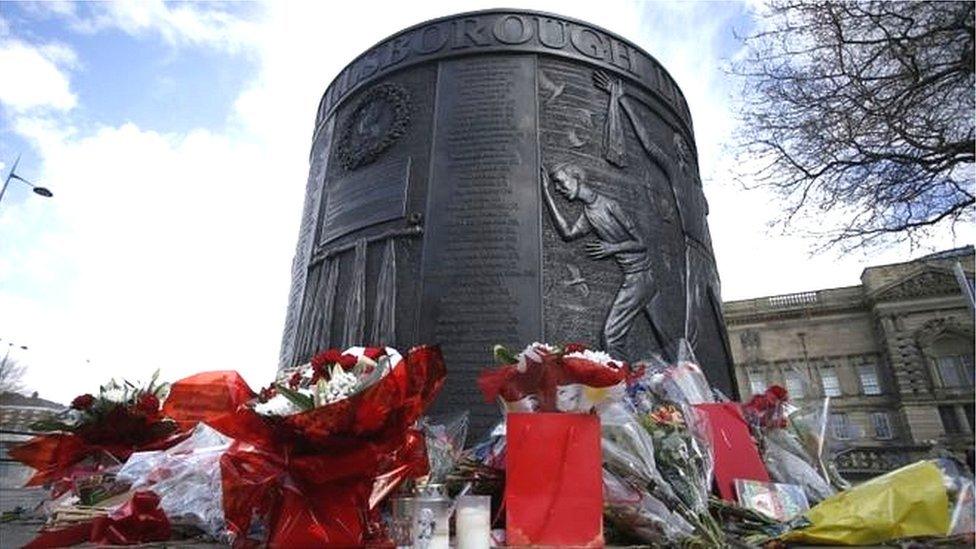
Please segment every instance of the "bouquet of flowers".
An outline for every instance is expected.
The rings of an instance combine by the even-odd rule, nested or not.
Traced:
[[[516,354],[499,344],[493,349],[500,366],[487,370],[479,376],[478,384],[487,402],[499,400],[506,411],[527,412],[573,412],[588,413],[624,397],[629,368],[625,362],[614,359],[604,352],[591,350],[579,343],[571,343],[561,347],[536,342]]]
[[[657,360],[641,368],[639,377],[632,378],[627,390],[627,408],[612,422],[604,421],[605,438],[615,439],[614,432],[620,431],[620,425],[627,425],[628,439],[641,442],[630,445],[629,462],[644,464],[635,476],[633,468],[618,469],[623,479],[641,492],[644,500],[649,496],[664,503],[670,511],[682,517],[689,529],[673,529],[662,532],[673,536],[666,541],[673,543],[681,539],[695,540],[708,545],[722,545],[722,531],[709,513],[709,496],[712,484],[713,458],[708,441],[708,424],[692,405],[712,401],[711,390],[701,370],[689,352],[679,353],[679,360],[672,364]],[[648,542],[661,542],[642,535],[640,531],[632,530],[633,534]],[[658,516],[659,522],[671,519]],[[657,507],[646,507],[646,513]]]
[[[805,414],[790,403],[787,391],[778,385],[774,385],[761,394],[754,395],[743,407],[744,414],[760,446],[763,460],[771,477],[777,482],[797,484],[802,487],[809,501],[815,503],[823,500],[835,493],[830,481],[829,468],[824,459],[823,452],[826,427],[826,402],[822,408]]]
[[[437,347],[414,347],[404,356],[391,348],[354,347],[344,351],[326,350],[260,392],[251,404],[211,421],[214,428],[236,440],[220,459],[224,514],[235,545],[257,542],[277,546],[304,546],[328,544],[358,545],[384,539],[377,506],[405,478],[425,475],[428,467],[423,434],[412,427],[439,391],[446,374],[442,357]]]
[[[158,370],[145,386],[112,380],[99,388],[98,396],[83,394],[73,400],[70,407],[52,418],[35,423],[31,428],[44,433],[9,451],[12,458],[37,470],[26,486],[52,485],[54,497],[74,487],[82,468],[90,474],[102,473],[107,468],[116,467],[136,451],[162,449],[179,442],[183,436],[176,423],[161,413],[160,406],[168,391],[168,384],[158,382]]]

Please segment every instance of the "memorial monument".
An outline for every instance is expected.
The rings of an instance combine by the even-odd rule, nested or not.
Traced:
[[[678,339],[688,339],[713,386],[736,397],[717,274],[706,218],[708,210],[699,174],[691,117],[685,99],[672,78],[657,61],[624,38],[586,23],[555,15],[517,10],[493,10],[455,15],[414,26],[382,41],[352,61],[328,87],[320,104],[313,139],[306,196],[281,351],[281,368],[305,362],[319,349],[365,343],[407,347],[420,343],[440,343],[448,363],[448,382],[434,411],[471,410],[476,437],[498,416],[495,406],[484,403],[474,381],[482,367],[492,363],[491,347],[497,342],[516,349],[534,341],[587,343],[630,361],[674,352]]]

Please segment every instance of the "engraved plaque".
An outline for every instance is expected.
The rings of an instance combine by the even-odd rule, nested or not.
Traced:
[[[343,178],[330,182],[326,194],[321,243],[326,243],[339,237],[365,227],[405,216],[406,196],[410,164],[409,158],[389,160],[351,172]]]
[[[437,407],[443,411],[487,406],[481,403],[475,380],[482,368],[492,362],[491,347],[497,343],[516,347],[528,341],[537,341],[542,337],[541,250],[537,149],[536,139],[535,58],[531,56],[495,56],[460,59],[441,63],[437,89],[438,109],[434,135],[422,271],[420,340],[440,343],[449,366],[449,379]]]
[[[661,354],[670,359],[682,338],[690,342],[711,383],[733,398],[737,395],[721,305],[720,285],[707,225],[708,203],[700,180],[691,117],[681,91],[663,66],[635,45],[609,31],[571,18],[522,10],[488,10],[442,18],[410,27],[376,44],[345,67],[324,92],[317,115],[306,200],[281,353],[282,368],[307,360],[320,347],[347,343],[392,344],[402,349],[424,342],[443,346],[449,376],[434,411],[471,411],[471,437],[479,437],[501,418],[495,405],[484,403],[474,380],[492,361],[491,346],[499,343],[518,349],[534,341],[583,342],[631,362]]]

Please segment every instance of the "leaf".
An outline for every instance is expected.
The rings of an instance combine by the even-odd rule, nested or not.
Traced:
[[[495,358],[500,364],[505,365],[512,364],[518,362],[517,357],[508,349],[502,345],[498,344],[493,347],[493,353]]]
[[[289,388],[285,385],[276,384],[277,391],[302,410],[309,410],[314,408],[315,406],[314,398],[302,394]]]
[[[55,419],[44,419],[31,423],[30,426],[31,430],[39,432],[62,431],[72,431],[72,427],[66,423]]]

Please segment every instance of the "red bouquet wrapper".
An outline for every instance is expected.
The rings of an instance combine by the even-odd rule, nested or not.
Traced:
[[[410,427],[431,403],[443,384],[446,372],[439,348],[424,346],[411,349],[389,373],[373,385],[348,398],[307,411],[283,417],[261,417],[249,407],[240,407],[233,413],[214,419],[210,425],[237,441],[221,459],[224,514],[237,546],[256,541],[274,547],[328,545],[357,545],[376,541],[382,535],[376,505],[405,478],[426,474],[427,464],[424,436]]]
[[[507,418],[506,481],[505,493],[507,542],[512,545],[530,545],[603,547],[603,493],[600,421],[596,415],[553,413],[509,413]]]
[[[188,433],[184,432],[176,432],[170,435],[157,440],[142,444],[103,444],[91,443],[81,436],[71,433],[55,433],[39,435],[20,445],[9,450],[10,457],[36,470],[35,474],[28,480],[25,486],[40,486],[70,480],[72,468],[86,458],[105,452],[123,463],[133,452],[140,451],[162,450],[174,445],[184,439]]]
[[[169,395],[162,407],[162,413],[175,421],[185,430],[192,429],[198,422],[209,423],[221,416],[232,413],[256,396],[237,371],[212,371],[196,374],[180,380],[171,385]]]

